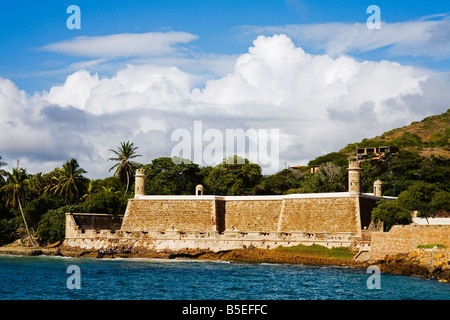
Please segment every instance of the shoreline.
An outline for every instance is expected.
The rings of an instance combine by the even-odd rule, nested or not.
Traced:
[[[175,251],[131,250],[86,250],[61,246],[56,248],[36,247],[0,247],[0,256],[35,256],[44,255],[83,258],[81,257],[102,259],[127,258],[174,259],[254,263],[321,265],[345,267],[366,268],[371,265],[377,265],[383,273],[417,277],[427,280],[433,279],[445,283],[450,283],[450,267],[448,257],[450,250],[444,249],[417,249],[411,252],[387,256],[383,259],[374,261],[373,260],[359,261],[352,258],[339,258],[270,249],[237,249],[215,252],[204,250],[189,250]]]

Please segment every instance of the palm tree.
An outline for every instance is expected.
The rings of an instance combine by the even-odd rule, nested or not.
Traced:
[[[0,170],[0,182],[4,182],[4,178],[3,176],[5,171],[4,170]],[[8,163],[6,163],[1,160],[2,158],[0,155],[0,167],[8,165],[6,164]]]
[[[110,168],[109,171],[116,169],[114,175],[119,178],[122,182],[126,183],[126,189],[124,194],[125,196],[129,188],[130,180],[130,176],[134,176],[133,175],[135,171],[141,164],[131,160],[132,159],[141,156],[135,152],[138,147],[134,147],[134,144],[128,141],[126,142],[121,142],[121,146],[117,150],[109,149],[111,151],[118,157],[112,158],[107,159],[110,160],[118,161],[115,165]]]
[[[72,158],[71,160],[67,160],[63,165],[62,168],[57,168],[58,175],[51,178],[57,182],[52,189],[56,195],[57,193],[61,196],[68,202],[72,202],[75,200],[79,199],[89,182],[88,178],[81,176],[88,171],[86,171],[80,167],[76,159]]]
[[[28,181],[28,175],[25,169],[20,168],[13,168],[11,173],[6,171],[2,170],[1,174],[7,176],[6,185],[0,188],[0,192],[4,192],[3,199],[7,205],[11,204],[12,207],[15,208],[19,207],[30,241],[35,247],[36,245],[31,235],[27,223],[22,207],[22,203],[25,203],[25,199],[27,190]]]

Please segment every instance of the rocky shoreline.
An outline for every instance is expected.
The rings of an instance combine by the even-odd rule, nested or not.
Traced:
[[[387,256],[383,259],[372,263],[380,267],[381,272],[395,274],[420,277],[426,279],[435,279],[441,282],[450,283],[450,250],[446,248],[433,248],[431,249],[416,249],[410,252]]]
[[[381,260],[373,261],[369,260],[359,261],[352,258],[334,258],[268,249],[239,249],[216,252],[204,250],[160,251],[124,248],[114,250],[110,249],[104,250],[86,250],[62,246],[55,248],[2,247],[0,247],[0,255],[9,255],[32,256],[42,255],[76,257],[103,258],[146,258],[214,260],[253,263],[285,263],[296,264],[319,265],[347,266],[359,268],[366,268],[370,265],[376,265],[380,267],[381,272],[400,275],[420,277],[424,279],[435,279],[441,282],[450,282],[450,250],[446,248],[418,249],[411,252],[387,256]]]

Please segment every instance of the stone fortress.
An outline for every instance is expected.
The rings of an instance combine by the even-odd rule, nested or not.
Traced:
[[[373,259],[381,259],[387,254],[395,254],[415,250],[418,245],[436,243],[450,247],[450,225],[394,225],[389,232],[383,232],[380,226],[375,227],[371,221],[371,213],[380,199],[394,199],[382,195],[382,184],[378,179],[374,184],[373,193],[361,193],[360,181],[361,169],[358,162],[352,162],[348,168],[348,192],[259,196],[224,196],[204,195],[202,186],[198,185],[193,196],[175,196],[145,195],[145,182],[146,176],[144,170],[138,168],[135,178],[135,197],[128,200],[125,215],[116,215],[85,213],[66,213],[66,232],[63,246],[66,251],[85,252],[117,252],[138,254],[148,252],[218,251],[247,248],[271,249],[281,246],[287,246],[319,244],[328,247],[348,247],[358,253],[354,257],[362,260]]]
[[[348,192],[262,196],[224,196],[204,195],[202,186],[198,185],[193,196],[166,196],[145,194],[145,182],[146,176],[144,170],[138,169],[135,176],[135,198],[129,199],[125,214],[121,215],[66,213],[66,234],[64,245],[68,247],[89,250],[116,250],[121,249],[136,250],[143,249],[160,251],[201,250],[217,251],[252,247],[268,249],[280,246],[292,246],[300,244],[319,244],[329,247],[352,247],[357,250],[367,250],[370,243],[365,235],[371,221],[371,211],[382,197],[381,182],[375,181],[373,194],[361,193],[360,186],[361,169],[358,162],[349,163],[348,173],[349,187]]]

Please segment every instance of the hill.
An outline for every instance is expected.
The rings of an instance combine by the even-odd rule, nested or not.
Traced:
[[[388,131],[379,136],[369,139],[364,139],[360,142],[356,143],[351,143],[344,148],[339,152],[349,155],[353,154],[357,148],[368,147],[391,146],[412,152],[424,157],[428,157],[435,156],[439,157],[450,158],[450,108],[445,113],[438,115],[428,117],[419,122],[412,122],[410,125]]]
[[[419,122],[414,122],[407,126],[388,131],[376,137],[349,144],[341,150],[317,157],[309,162],[309,167],[303,169],[302,173],[307,174],[311,166],[336,166],[342,169],[347,168],[349,159],[354,159],[358,148],[381,147],[387,146],[399,148],[394,154],[380,155],[372,153],[367,155],[361,165],[362,169],[361,186],[363,192],[371,192],[374,180],[380,179],[383,183],[383,195],[396,196],[416,182],[420,181],[431,184],[440,189],[449,192],[450,188],[448,181],[450,181],[450,109],[442,114],[428,117]],[[300,187],[291,191],[302,192]],[[313,190],[317,192],[325,192],[322,190]],[[340,184],[345,185],[343,179]],[[341,191],[339,190],[325,190],[329,191]],[[322,174],[326,173],[326,169]]]

